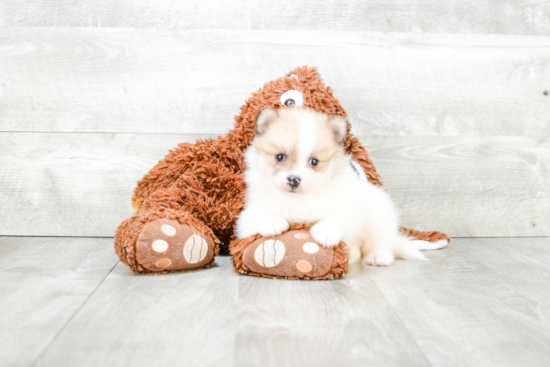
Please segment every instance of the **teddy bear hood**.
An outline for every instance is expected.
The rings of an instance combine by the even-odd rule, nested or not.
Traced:
[[[336,115],[346,117],[346,112],[338,100],[333,95],[332,89],[324,84],[322,79],[316,67],[302,66],[289,72],[283,77],[277,79],[266,83],[262,88],[252,94],[241,108],[241,113],[235,117],[234,129],[228,132],[227,137],[232,143],[238,145],[240,149],[244,150],[251,142],[255,135],[254,125],[256,117],[261,108],[268,107],[278,109],[286,107],[281,97],[285,95],[289,95],[295,99],[301,99],[301,101],[295,101],[297,106],[302,102],[302,107],[307,107],[331,115]]]

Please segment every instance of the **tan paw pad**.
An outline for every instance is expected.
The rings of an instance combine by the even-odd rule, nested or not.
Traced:
[[[303,273],[307,273],[311,271],[313,269],[312,265],[309,261],[305,260],[300,260],[296,263],[296,267],[299,271]]]
[[[185,258],[189,263],[194,264],[199,262],[204,259],[207,253],[208,249],[208,245],[204,239],[200,236],[195,234],[189,238],[186,242],[184,246],[183,253]]]
[[[165,258],[160,260],[156,263],[156,265],[157,267],[162,268],[166,268],[171,265],[172,261],[169,259]]]
[[[316,243],[310,242],[306,242],[302,247],[305,252],[311,254],[313,254],[319,251],[320,247]]]
[[[280,263],[284,256],[285,252],[285,247],[283,243],[279,241],[273,240],[267,240],[257,247],[254,253],[254,258],[257,263],[262,266],[267,267],[271,267],[275,266]]]
[[[157,240],[152,243],[152,247],[154,251],[159,252],[165,252],[168,248],[169,247],[167,242],[163,240]]]
[[[165,224],[166,225],[162,225],[161,228],[162,232],[169,236],[173,236],[176,234],[176,230],[173,226]]]

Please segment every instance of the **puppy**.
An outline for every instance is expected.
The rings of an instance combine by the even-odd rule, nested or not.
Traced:
[[[384,189],[369,183],[362,169],[345,152],[342,145],[348,131],[348,122],[345,118],[327,115],[305,108],[291,107],[278,110],[264,108],[259,112],[255,124],[256,136],[246,152],[246,164],[245,179],[247,186],[244,209],[236,221],[236,234],[238,238],[245,238],[258,233],[264,236],[275,236],[288,230],[290,224],[303,223],[312,226],[310,233],[317,243],[330,247],[335,246],[342,240],[349,246],[351,263],[362,261],[366,264],[384,266],[391,265],[395,257],[406,259],[427,260],[419,250],[442,248],[448,241],[441,241],[435,244],[425,241],[416,241],[401,234],[398,225],[398,212],[388,194]]]

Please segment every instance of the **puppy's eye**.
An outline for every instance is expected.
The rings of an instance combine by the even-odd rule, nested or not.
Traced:
[[[318,161],[316,158],[312,158],[309,160],[309,164],[314,167],[318,165],[319,162]]]
[[[285,158],[286,158],[284,154],[277,154],[275,157],[277,161],[277,162],[281,162],[285,160]]]
[[[299,107],[303,105],[303,96],[301,92],[296,90],[289,90],[282,94],[280,98],[280,102],[284,105],[289,106],[294,105]]]

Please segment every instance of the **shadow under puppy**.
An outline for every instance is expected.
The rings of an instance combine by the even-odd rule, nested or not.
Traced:
[[[399,232],[398,218],[399,214],[388,193],[382,188],[369,183],[363,171],[345,152],[342,145],[348,131],[348,120],[342,117],[330,116],[307,108],[291,107],[278,110],[267,108],[260,110],[255,123],[256,135],[246,153],[246,164],[245,179],[247,186],[244,209],[236,221],[236,234],[238,238],[245,238],[258,233],[264,236],[275,236],[287,231],[290,224],[303,223],[311,227],[310,233],[316,242],[327,247],[336,246],[341,240],[346,243],[350,251],[350,263],[362,261],[367,264],[385,266],[392,264],[395,257],[414,260],[427,260],[419,250],[439,249],[449,243],[444,240],[433,243],[413,239]]]

